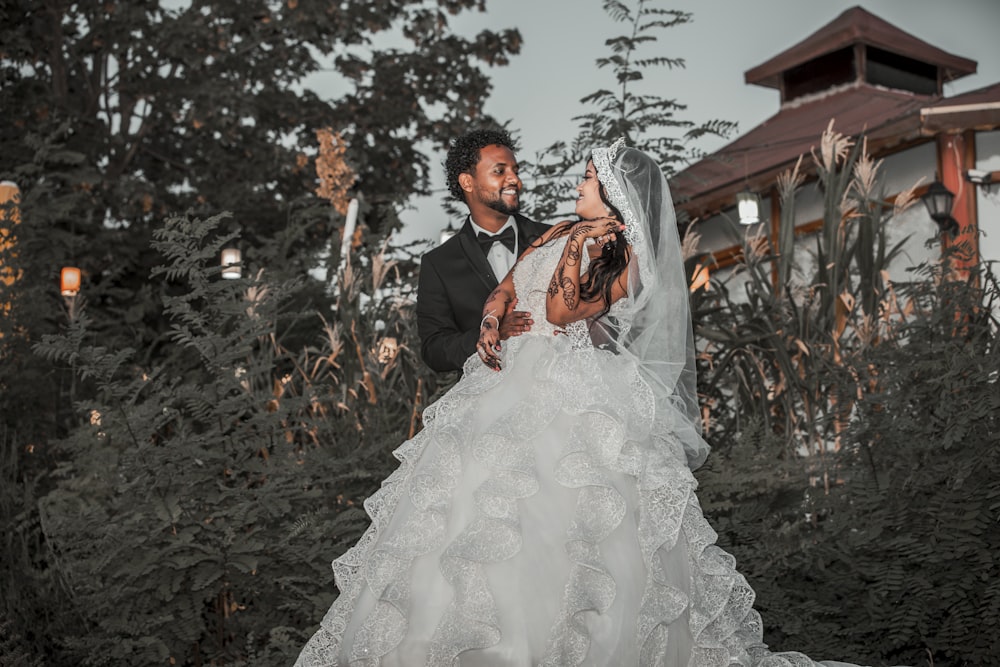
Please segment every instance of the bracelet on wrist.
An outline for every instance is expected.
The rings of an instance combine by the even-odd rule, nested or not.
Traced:
[[[496,323],[498,329],[499,327],[499,320],[496,316],[491,313],[487,313],[481,320],[481,330],[485,326],[486,320],[492,318]]]

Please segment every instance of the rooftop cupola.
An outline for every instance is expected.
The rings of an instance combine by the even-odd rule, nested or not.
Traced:
[[[782,105],[807,96],[812,96],[846,86],[866,84],[927,96],[943,95],[943,84],[976,72],[977,62],[945,52],[890,24],[858,6],[846,11],[816,32],[762,64],[745,72],[745,82],[780,89]]]

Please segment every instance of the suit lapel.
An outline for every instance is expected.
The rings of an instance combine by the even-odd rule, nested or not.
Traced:
[[[469,262],[474,268],[476,275],[480,278],[490,291],[496,288],[498,284],[498,280],[494,272],[474,235],[471,224],[468,218],[458,234],[461,247]]]

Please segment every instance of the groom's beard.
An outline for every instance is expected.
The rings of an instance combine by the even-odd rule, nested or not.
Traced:
[[[519,200],[513,205],[508,205],[501,199],[490,201],[485,204],[490,208],[506,215],[513,215],[519,211]]]
[[[520,200],[518,196],[513,204],[507,204],[500,193],[487,197],[485,192],[480,191],[480,201],[486,206],[505,215],[512,215],[518,212]]]

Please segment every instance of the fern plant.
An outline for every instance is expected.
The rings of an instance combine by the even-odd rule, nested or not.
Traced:
[[[86,611],[77,633],[64,638],[67,651],[82,664],[243,664],[253,660],[269,664],[288,664],[336,595],[328,562],[355,541],[368,523],[359,505],[394,466],[389,452],[413,430],[414,398],[425,384],[422,367],[413,352],[414,327],[408,302],[377,297],[393,278],[382,253],[359,259],[336,281],[336,312],[307,314],[289,308],[302,300],[303,279],[271,280],[265,270],[236,281],[218,280],[217,252],[228,239],[221,216],[204,220],[176,217],[156,231],[154,248],[168,261],[153,274],[176,288],[165,304],[176,346],[187,354],[176,356],[171,367],[143,368],[129,349],[113,350],[89,343],[85,314],[64,335],[45,338],[37,351],[57,362],[72,363],[95,390],[77,405],[86,422],[61,444],[64,463],[58,471],[58,485],[40,503],[45,535],[60,553],[59,569],[69,586],[74,608]],[[391,360],[377,354],[386,332],[398,334],[399,351]],[[286,346],[292,330],[303,346]]]
[[[939,664],[975,665],[995,663],[1000,657],[1000,642],[992,630],[1000,621],[1000,588],[995,583],[996,555],[1000,542],[996,526],[1000,518],[1000,451],[996,446],[996,435],[1000,430],[1000,352],[997,315],[1000,293],[995,276],[988,269],[968,282],[946,279],[940,266],[922,268],[926,279],[900,290],[910,306],[907,317],[895,324],[895,336],[906,344],[874,346],[868,354],[864,380],[871,389],[861,401],[850,432],[852,444],[841,456],[853,489],[830,499],[841,526],[855,524],[856,531],[840,529],[838,537],[851,549],[857,569],[867,575],[862,598],[870,619],[863,635],[882,637],[886,659],[912,663],[928,654]]]
[[[78,618],[68,613],[66,592],[57,570],[51,566],[52,553],[44,538],[36,506],[39,497],[45,493],[42,477],[31,460],[36,454],[34,446],[4,426],[0,426],[0,549],[3,555],[0,559],[0,664],[29,667],[57,662],[60,656],[50,643],[50,635],[60,635],[77,622]]]

